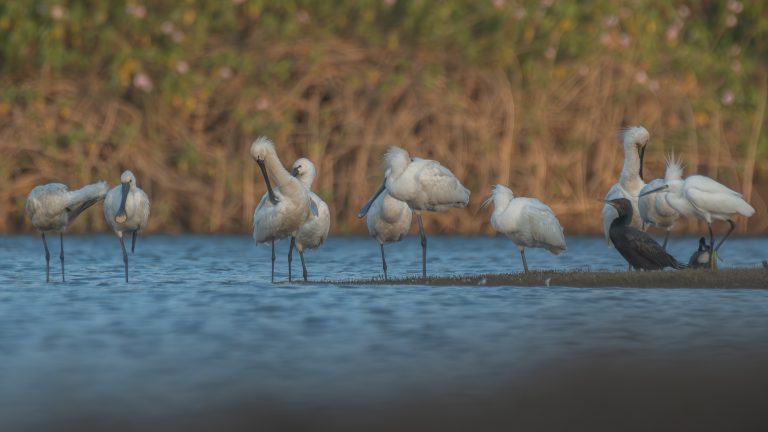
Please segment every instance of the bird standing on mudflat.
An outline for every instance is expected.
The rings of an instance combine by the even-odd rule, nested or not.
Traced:
[[[490,221],[494,229],[510,238],[517,246],[520,252],[525,272],[529,272],[525,255],[525,247],[534,248],[544,248],[556,256],[566,249],[566,245],[562,227],[550,207],[535,198],[515,197],[512,190],[500,184],[493,187],[491,196],[483,203],[482,208],[493,202],[494,208]]]
[[[299,253],[301,260],[304,281],[307,281],[307,269],[305,263],[303,252],[306,249],[315,249],[321,246],[328,236],[330,225],[330,214],[328,205],[317,195],[310,190],[317,173],[315,165],[308,158],[300,158],[293,163],[291,174],[302,182],[309,191],[310,199],[317,210],[317,214],[310,212],[308,218],[299,229],[295,237],[291,237],[291,244],[289,250],[288,260],[289,270],[289,282],[291,278],[292,252],[295,245]]]
[[[125,274],[125,281],[128,282],[128,255],[124,244],[123,235],[127,233],[132,233],[131,253],[134,254],[137,235],[147,224],[150,211],[150,202],[146,193],[137,186],[136,178],[130,170],[125,170],[120,177],[121,185],[112,189],[107,193],[104,204],[104,215],[107,223],[118,237],[122,250]]]
[[[690,257],[688,265],[691,268],[697,269],[706,268],[710,268],[710,255],[712,252],[712,247],[706,243],[705,237],[701,237],[699,241],[699,245],[697,251]]]
[[[652,193],[647,193],[653,190],[656,190],[667,182],[682,179],[683,169],[680,160],[675,158],[673,153],[666,159],[666,169],[664,178],[658,178],[653,180],[647,184],[641,189],[638,200],[638,208],[641,219],[646,226],[651,225],[666,231],[662,247],[666,249],[671,229],[681,214],[667,202],[665,190]]]
[[[405,202],[395,199],[385,190],[371,198],[372,202],[368,207],[367,212],[358,214],[358,217],[367,216],[366,221],[369,234],[376,239],[380,246],[382,265],[385,281],[388,277],[387,272],[387,265],[384,250],[384,243],[398,242],[404,238],[407,234],[411,225],[412,219],[412,212]]]
[[[631,202],[625,198],[618,198],[605,202],[617,210],[618,217],[612,221],[609,231],[610,239],[617,250],[632,267],[639,270],[660,270],[667,267],[682,269],[687,267],[665,251],[649,234],[630,226],[633,211]]]
[[[436,161],[410,157],[408,152],[393,145],[385,155],[386,166],[385,181],[379,190],[364,206],[358,216],[365,215],[375,199],[386,190],[392,197],[405,202],[417,216],[422,248],[422,275],[426,279],[426,262],[427,240],[424,230],[421,211],[443,211],[453,208],[463,208],[469,203],[470,191],[461,184],[451,171]]]
[[[37,186],[29,193],[25,206],[25,210],[33,225],[41,234],[45,250],[46,268],[46,282],[49,282],[50,254],[45,236],[46,232],[60,233],[60,255],[62,282],[65,282],[63,232],[75,219],[78,215],[91,206],[104,199],[108,189],[108,185],[102,181],[71,192],[66,185],[59,183],[53,183]]]

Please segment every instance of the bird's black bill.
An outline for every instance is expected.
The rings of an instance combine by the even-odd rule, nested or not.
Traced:
[[[264,161],[260,159],[257,162],[263,175],[268,190],[269,198],[273,205],[278,203],[280,201],[276,197],[272,188],[267,172]]]
[[[641,197],[655,193],[663,190],[667,190],[669,187],[668,185],[664,185],[660,187],[655,189],[650,190],[640,194],[639,197]]]
[[[386,177],[384,181],[379,189],[366,203],[360,210],[358,214],[358,218],[364,217],[368,212],[372,204],[378,197],[382,193],[386,190]]]
[[[115,222],[120,223],[124,223],[127,219],[126,209],[125,208],[128,195],[130,188],[130,183],[122,183],[121,188],[121,199],[120,206],[116,215],[115,216]]]
[[[644,145],[640,147],[639,146],[638,151],[640,161],[639,170],[639,176],[643,181],[644,179],[643,171],[644,155],[646,147],[645,145]]]
[[[298,167],[296,167],[292,169],[290,173],[293,177],[297,177],[299,173],[299,171]]]

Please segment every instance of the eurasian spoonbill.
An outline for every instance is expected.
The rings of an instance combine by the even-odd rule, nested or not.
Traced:
[[[662,247],[666,249],[670,233],[674,224],[680,216],[680,213],[673,208],[667,201],[666,196],[667,192],[661,191],[650,194],[645,193],[659,188],[667,182],[682,179],[683,169],[680,160],[675,158],[673,153],[666,159],[666,169],[664,179],[658,178],[653,180],[641,189],[638,200],[638,206],[640,217],[644,224],[654,226],[665,230],[666,231]]]
[[[123,235],[128,232],[132,234],[131,253],[134,254],[137,235],[147,224],[150,211],[150,203],[147,194],[137,186],[136,178],[130,170],[125,170],[120,177],[121,185],[113,188],[107,193],[104,204],[104,215],[107,223],[118,237],[122,250],[125,274],[125,281],[128,282],[128,255],[124,244]]]
[[[631,226],[639,229],[643,228],[638,209],[638,196],[644,185],[643,176],[643,156],[650,137],[648,132],[643,126],[633,126],[623,130],[621,135],[624,151],[624,162],[619,181],[611,187],[603,200],[608,201],[618,198],[625,198],[631,201],[633,212]],[[606,241],[611,245],[611,241],[609,233],[611,223],[618,215],[616,210],[613,206],[605,204],[602,211],[602,216]]]
[[[493,187],[491,195],[483,204],[483,208],[493,202],[494,208],[490,221],[493,228],[497,231],[504,234],[516,244],[520,252],[525,272],[529,272],[524,251],[526,247],[531,248],[544,248],[556,256],[567,249],[562,227],[550,207],[537,199],[524,197],[515,197],[511,189],[503,185],[498,184]]]
[[[45,236],[46,232],[60,233],[60,254],[62,281],[65,282],[63,233],[79,214],[96,203],[104,199],[108,189],[107,183],[102,181],[86,186],[71,192],[66,185],[59,183],[53,183],[37,186],[29,193],[25,206],[25,210],[33,225],[41,233],[45,250],[46,268],[46,282],[49,282],[49,270],[50,254]]]
[[[258,243],[271,242],[272,250],[272,262],[271,281],[274,282],[274,274],[275,254],[274,241],[288,237],[294,237],[311,212],[317,214],[317,208],[313,205],[307,188],[300,180],[294,177],[285,169],[277,155],[274,145],[267,137],[260,137],[251,145],[250,153],[259,166],[264,178],[267,187],[267,191],[254,211],[253,222],[253,238]],[[274,180],[276,187],[272,187],[270,178]]]
[[[289,250],[288,260],[289,270],[289,282],[291,278],[292,254],[294,245],[299,253],[301,260],[303,272],[303,279],[307,282],[307,270],[303,254],[304,249],[315,249],[322,245],[328,236],[330,225],[330,214],[328,205],[317,195],[310,190],[317,173],[315,165],[308,158],[300,158],[293,163],[291,174],[302,182],[309,191],[310,198],[312,202],[317,209],[317,216],[311,211],[307,220],[299,229],[295,237],[291,237],[291,244]]]
[[[410,228],[412,220],[412,212],[409,207],[405,202],[395,199],[386,190],[371,198],[371,204],[365,207],[366,213],[361,212],[358,217],[367,216],[366,221],[369,234],[376,239],[380,246],[383,270],[385,281],[388,277],[387,272],[387,265],[384,250],[384,243],[398,242],[406,236]]]
[[[419,227],[422,250],[422,275],[426,279],[426,261],[427,239],[424,230],[421,211],[443,211],[453,208],[463,208],[469,203],[470,191],[461,184],[451,171],[436,161],[410,157],[408,152],[393,145],[385,155],[386,166],[385,181],[379,190],[360,211],[359,215],[365,215],[374,200],[386,189],[390,195],[396,199],[406,202],[416,215]]]
[[[660,270],[667,267],[672,267],[676,269],[682,269],[687,267],[665,251],[649,234],[630,226],[631,220],[634,212],[631,202],[625,198],[618,198],[605,202],[615,208],[619,216],[612,221],[609,231],[610,239],[617,250],[632,267],[639,270]]]

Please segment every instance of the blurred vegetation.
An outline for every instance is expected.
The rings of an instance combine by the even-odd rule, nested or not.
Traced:
[[[455,172],[473,192],[470,208],[429,217],[431,231],[473,233],[488,231],[487,214],[473,214],[493,183],[505,183],[520,195],[535,196],[552,205],[569,233],[600,231],[600,199],[618,176],[623,156],[616,134],[623,125],[642,124],[651,132],[646,178],[662,176],[664,155],[672,149],[683,156],[688,173],[705,173],[742,192],[759,212],[740,228],[763,233],[768,225],[768,140],[764,131],[768,56],[768,3],[761,1],[669,1],[443,0],[304,0],[137,1],[50,0],[2,2],[0,11],[0,233],[32,229],[22,211],[27,192],[36,184],[58,180],[74,187],[101,179],[117,184],[121,170],[131,168],[153,201],[150,231],[248,232],[253,210],[265,189],[247,149],[258,134],[273,137],[285,166],[301,155],[313,158],[320,172],[314,189],[331,204],[334,232],[364,232],[365,226],[354,214],[381,180],[381,157],[388,145],[400,145],[415,155],[438,159]],[[100,210],[85,213],[72,230],[106,229]]]

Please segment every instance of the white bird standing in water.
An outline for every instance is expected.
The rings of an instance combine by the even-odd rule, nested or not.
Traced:
[[[26,212],[34,227],[41,232],[45,250],[46,266],[46,282],[49,282],[50,254],[45,236],[46,232],[60,233],[60,254],[62,281],[65,282],[63,232],[75,219],[79,214],[99,201],[103,200],[108,189],[108,185],[102,181],[84,187],[74,191],[69,191],[66,185],[59,183],[53,183],[37,186],[29,193],[25,206]]]
[[[311,212],[317,216],[318,212],[310,198],[309,191],[300,180],[292,176],[283,166],[277,154],[272,141],[265,137],[260,137],[251,145],[250,153],[259,166],[264,178],[267,188],[267,192],[262,198],[255,210],[253,218],[253,238],[258,243],[271,242],[272,250],[272,262],[271,281],[274,282],[274,272],[275,256],[274,241],[288,237],[294,237]],[[274,180],[276,187],[272,188],[270,178]]]
[[[517,246],[520,252],[525,272],[529,272],[524,251],[526,247],[531,248],[543,248],[556,255],[566,250],[566,246],[563,229],[551,208],[537,199],[524,197],[515,197],[512,190],[499,184],[493,187],[491,196],[482,204],[483,209],[493,201],[494,209],[490,221],[494,229],[510,238]]]
[[[643,158],[646,146],[649,140],[649,133],[643,126],[633,126],[624,130],[621,135],[624,149],[624,162],[619,181],[611,187],[603,200],[608,201],[619,198],[626,198],[632,203],[633,213],[630,226],[642,230],[642,222],[638,208],[638,195],[645,184],[643,180]],[[602,216],[606,241],[612,245],[609,235],[610,228],[612,221],[618,217],[618,213],[613,206],[605,204],[602,211]]]
[[[640,192],[638,200],[638,208],[641,219],[646,225],[650,225],[666,230],[664,241],[662,247],[666,249],[670,232],[675,223],[681,214],[676,210],[667,202],[667,191],[661,191],[650,194],[645,193],[659,188],[667,182],[682,180],[683,168],[680,160],[675,158],[673,153],[666,159],[666,169],[664,179],[658,178],[645,185]]]
[[[330,225],[330,214],[328,205],[317,195],[310,190],[317,173],[315,165],[308,158],[300,158],[293,163],[291,174],[295,177],[299,179],[305,186],[309,192],[310,199],[317,210],[317,214],[310,212],[309,217],[299,229],[295,237],[291,237],[291,243],[288,256],[289,274],[289,282],[291,278],[292,253],[294,244],[299,253],[301,260],[303,272],[303,279],[307,282],[307,270],[303,254],[304,249],[315,249],[322,245],[328,236]]]
[[[113,188],[107,193],[104,204],[104,215],[107,223],[118,237],[122,250],[125,274],[125,281],[128,282],[128,255],[124,243],[123,236],[126,232],[132,234],[131,254],[134,254],[137,235],[147,224],[150,211],[150,203],[147,194],[137,186],[135,175],[129,170],[125,170],[120,177],[121,185]]]
[[[418,158],[411,159],[408,152],[393,145],[385,155],[386,166],[385,181],[379,190],[364,206],[358,214],[359,218],[367,213],[374,200],[386,189],[391,196],[406,203],[417,216],[422,248],[422,274],[426,279],[426,257],[427,241],[423,226],[421,212],[425,210],[430,211],[443,211],[453,208],[463,208],[468,204],[470,191],[461,184],[451,171],[443,166],[437,161]]]
[[[372,198],[372,202],[367,212],[367,225],[369,234],[377,240],[380,245],[382,264],[385,280],[388,278],[387,271],[387,267],[384,250],[384,244],[391,242],[398,242],[406,236],[409,230],[412,220],[412,212],[405,202],[395,199],[385,190],[376,197]],[[359,213],[358,217],[364,216]]]
[[[683,216],[694,217],[707,222],[710,236],[710,246],[715,253],[710,253],[710,268],[715,269],[715,258],[719,249],[735,228],[735,224],[731,218],[735,214],[740,214],[746,217],[751,217],[755,212],[754,208],[745,201],[740,193],[736,192],[714,180],[702,175],[692,175],[683,180],[679,179],[667,182],[661,187],[645,192],[642,196],[666,190],[666,201]],[[715,247],[714,236],[711,225],[716,220],[729,222],[730,228]]]

